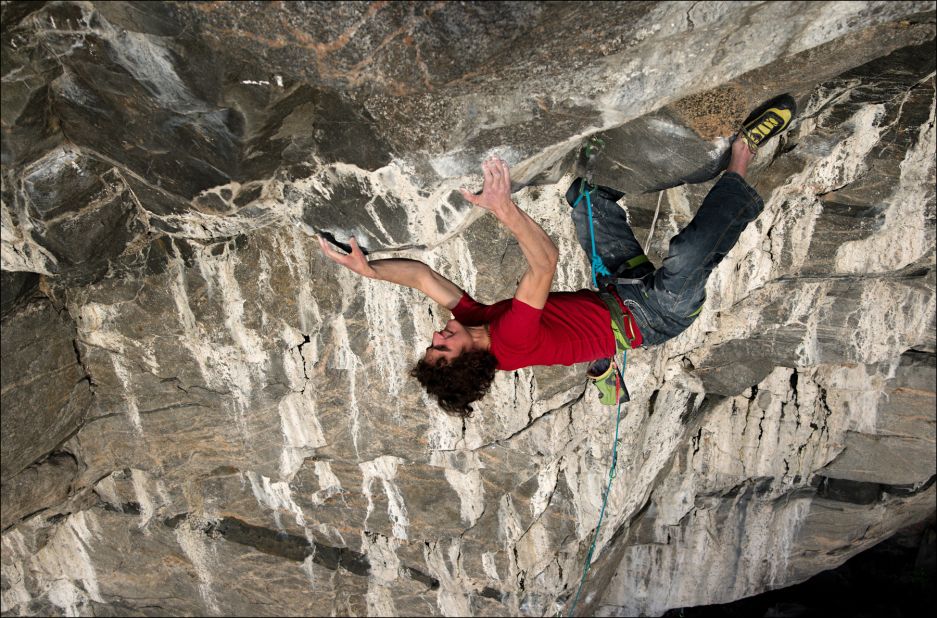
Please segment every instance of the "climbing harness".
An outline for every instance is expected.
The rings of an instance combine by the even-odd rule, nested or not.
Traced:
[[[611,276],[611,273],[604,264],[601,258],[597,253],[594,230],[594,223],[591,198],[591,194],[596,191],[596,186],[589,189],[585,189],[589,183],[583,178],[580,183],[579,195],[572,206],[574,210],[582,199],[585,198],[589,223],[590,238],[591,244],[591,258],[592,278],[593,286],[598,289],[597,275]]]
[[[623,310],[618,296],[610,285],[606,291],[600,291],[599,296],[609,310],[611,327],[616,347],[616,353],[624,353],[628,350],[640,346],[642,342],[641,336],[635,325],[633,316]],[[600,403],[604,405],[616,405],[619,401],[628,402],[630,398],[622,376],[616,373],[619,369],[614,362],[614,356],[596,360],[589,366],[587,373],[600,394]]]
[[[619,430],[621,415],[621,401],[618,395],[618,389],[624,386],[621,377],[627,360],[626,351],[622,350],[622,364],[620,370],[616,360],[612,362],[616,377],[616,399],[618,399],[615,427],[615,435],[613,445],[612,458],[607,485],[604,494],[598,522],[590,548],[586,556],[585,564],[579,586],[568,614],[570,618],[574,615],[574,611],[591,566],[592,559],[601,528],[608,499],[611,489],[612,482],[616,475]]]

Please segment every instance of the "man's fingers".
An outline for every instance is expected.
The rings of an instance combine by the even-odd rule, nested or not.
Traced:
[[[344,266],[344,261],[345,255],[339,253],[332,248],[326,240],[320,236],[319,239],[320,246],[324,254],[331,260]]]
[[[466,200],[474,205],[478,204],[480,200],[480,196],[476,195],[467,189],[465,188],[460,188],[460,192]]]
[[[321,249],[326,256],[333,261],[343,266],[348,267],[352,259],[350,254],[344,254],[337,252],[321,235],[318,238]],[[353,238],[351,241],[353,250],[358,247],[356,242]]]
[[[484,183],[483,190],[489,187],[493,181],[493,174],[491,168],[491,161],[485,161],[482,165],[484,179]]]
[[[507,164],[504,160],[498,159],[498,166],[500,170],[500,176],[499,180],[501,180],[502,188],[510,192],[510,173],[509,168]]]
[[[317,236],[321,248],[324,254],[328,257],[332,258],[333,254],[335,254],[334,250],[329,246],[327,242],[322,236]]]
[[[494,193],[510,192],[510,170],[508,164],[501,158],[493,155],[481,163],[484,181],[481,195],[476,195],[464,188],[459,189],[464,198],[472,204],[485,207],[486,198],[493,198]]]

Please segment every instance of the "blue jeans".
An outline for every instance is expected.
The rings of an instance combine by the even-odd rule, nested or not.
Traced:
[[[648,261],[627,220],[624,210],[616,203],[624,194],[608,187],[597,186],[591,195],[596,251],[611,275],[597,277],[600,290],[613,285],[619,296],[632,312],[641,332],[645,346],[660,344],[676,336],[689,327],[702,308],[706,296],[705,289],[709,275],[736,243],[746,226],[757,218],[765,204],[755,190],[738,174],[726,172],[711,189],[691,222],[671,240],[668,255],[659,269]],[[591,259],[592,247],[586,201],[583,197],[571,211],[580,244]],[[566,199],[572,206],[580,195],[581,178],[577,178],[566,193]]]

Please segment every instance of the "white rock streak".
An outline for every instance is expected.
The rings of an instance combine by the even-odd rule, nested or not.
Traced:
[[[394,401],[404,386],[411,360],[406,353],[407,347],[402,344],[405,340],[401,328],[401,321],[409,314],[413,296],[408,289],[388,283],[365,279],[361,283],[360,289],[365,301],[364,307],[369,341],[369,356],[376,360],[373,364],[380,376],[382,385],[388,388],[387,396]]]
[[[293,226],[286,226],[283,232],[274,236],[273,241],[282,256],[291,276],[290,284],[295,293],[299,318],[299,328],[303,334],[311,336],[318,332],[323,322],[316,299],[316,291],[313,287],[313,279],[310,264],[311,257],[307,249],[308,243],[312,242],[308,236]]]
[[[240,285],[234,273],[238,260],[233,254],[229,254],[225,260],[216,262],[200,261],[198,265],[207,267],[214,273],[218,286],[221,291],[226,324],[231,336],[245,356],[247,362],[262,362],[266,360],[266,354],[263,349],[263,342],[253,330],[246,328],[244,321],[244,308],[245,300],[241,292]]]
[[[559,462],[555,461],[542,468],[538,473],[538,484],[537,489],[530,502],[531,514],[534,519],[538,518],[546,509],[556,487],[559,470]]]
[[[368,579],[368,589],[366,597],[368,616],[397,616],[398,612],[393,601],[393,592],[391,587],[398,578],[401,563],[396,553],[399,541],[379,535],[371,536],[362,532],[361,536],[362,546],[362,553],[367,555],[370,566],[370,575]]]
[[[437,595],[437,607],[443,616],[469,616],[473,615],[462,577],[458,559],[460,552],[461,539],[451,539],[447,546],[445,541],[425,544],[423,552],[428,572],[439,580],[440,586]]]
[[[460,515],[464,524],[469,527],[474,525],[485,509],[484,488],[479,470],[473,469],[466,473],[448,467],[443,470],[445,478],[456,492],[460,500]]]
[[[212,573],[215,571],[213,549],[208,543],[204,534],[198,527],[198,523],[186,518],[175,530],[175,535],[177,543],[194,568],[198,583],[199,592],[208,613],[214,615],[218,615],[222,613],[215,593]]]
[[[317,505],[322,504],[333,495],[342,491],[342,486],[340,480],[334,473],[331,468],[331,464],[327,461],[316,461],[314,465],[314,470],[316,474],[320,489],[311,495],[311,501]]]
[[[134,428],[138,434],[143,434],[143,429],[138,404],[131,382],[131,375],[127,368],[120,362],[119,358],[116,354],[112,354],[111,359],[115,374],[118,378],[123,388],[122,392],[126,406],[127,414]]]
[[[8,531],[3,534],[4,559],[2,566],[5,584],[2,594],[2,612],[30,613],[28,605],[35,599],[27,589],[27,577],[33,593],[45,598],[65,615],[71,616],[86,615],[91,609],[90,602],[104,603],[93,561],[92,548],[99,531],[94,516],[84,510],[70,515],[53,528],[47,541],[34,554],[22,533],[16,530]]]
[[[182,329],[180,340],[181,344],[189,351],[198,368],[203,379],[207,385],[213,385],[214,380],[213,375],[208,368],[208,359],[210,355],[210,347],[200,345],[200,341],[205,338],[202,328],[198,323],[191,308],[188,294],[186,270],[182,259],[172,261],[170,265],[170,271],[173,275],[170,285],[174,303],[176,307],[180,325]]]
[[[934,250],[935,241],[926,220],[928,205],[933,208],[935,190],[933,185],[935,158],[935,103],[931,105],[929,118],[919,129],[915,144],[908,150],[900,165],[900,175],[896,189],[887,200],[883,224],[870,237],[845,243],[836,251],[836,270],[840,272],[864,274],[897,270],[913,263]]]
[[[498,582],[500,581],[500,577],[498,573],[496,564],[495,553],[491,552],[484,552],[482,555],[482,564],[485,574],[494,581]]]
[[[26,612],[32,596],[27,588],[27,559],[30,553],[23,538],[23,534],[18,530],[14,529],[3,533],[0,539],[4,559],[0,564],[0,572],[6,585],[0,592],[0,610],[5,614],[16,612],[22,614]]]
[[[267,477],[249,470],[245,474],[250,483],[251,489],[257,501],[273,511],[273,516],[277,526],[282,529],[283,525],[280,516],[284,512],[293,516],[296,524],[304,529],[306,528],[306,520],[301,508],[293,501],[292,492],[288,483],[282,481],[276,482]]]
[[[153,38],[143,33],[114,28],[105,20],[97,21],[113,41],[113,49],[117,56],[119,64],[124,67],[143,85],[147,88],[162,105],[180,111],[191,111],[204,107],[190,91],[176,72],[170,52],[154,42]]]
[[[935,299],[932,290],[911,288],[893,280],[873,279],[863,283],[860,301],[856,304],[855,313],[856,328],[851,334],[851,343],[860,362],[869,363],[888,361],[894,358],[896,350],[903,351],[919,344],[926,330],[928,322],[932,322],[935,311]]]
[[[398,466],[404,463],[402,459],[392,456],[382,456],[370,461],[359,463],[363,477],[362,482],[362,492],[367,499],[368,505],[364,521],[362,525],[364,529],[368,529],[367,522],[374,510],[374,502],[372,489],[375,479],[380,481],[387,500],[387,512],[392,524],[393,536],[398,539],[408,540],[407,531],[409,521],[406,506],[401,493],[394,482]]]
[[[344,315],[338,315],[332,321],[332,338],[334,347],[334,354],[331,366],[337,369],[346,369],[348,381],[347,402],[351,418],[351,429],[352,441],[356,457],[359,457],[360,410],[357,397],[357,370],[364,365],[352,349],[346,322]]]
[[[37,555],[41,570],[50,573],[60,572],[69,573],[71,579],[55,579],[48,593],[49,600],[67,613],[78,616],[79,607],[90,601],[104,602],[99,589],[97,577],[89,551],[93,537],[88,525],[94,523],[93,517],[83,512],[70,516],[65,524],[58,529],[62,537],[56,544],[59,550]],[[81,589],[74,585],[75,580],[82,582]]]
[[[235,254],[225,251],[216,256],[206,249],[194,256],[197,272],[187,270],[181,258],[174,259],[170,264],[172,294],[182,332],[179,337],[181,345],[189,351],[198,367],[205,384],[210,389],[230,393],[223,405],[231,409],[241,433],[247,436],[244,414],[251,404],[255,384],[264,383],[270,356],[264,339],[252,328],[245,324],[245,300],[235,274],[238,261]],[[224,329],[217,328],[214,324],[199,323],[190,304],[189,287],[200,280],[204,283],[207,294],[221,306]]]
[[[306,393],[292,393],[281,399],[278,405],[284,442],[279,469],[281,478],[288,481],[293,478],[305,459],[313,453],[315,448],[322,446],[326,443],[315,409],[316,401],[311,390]]]
[[[155,513],[156,507],[150,495],[147,485],[147,476],[144,471],[137,469],[131,469],[131,477],[136,499],[140,509],[140,522],[137,527],[144,529]]]

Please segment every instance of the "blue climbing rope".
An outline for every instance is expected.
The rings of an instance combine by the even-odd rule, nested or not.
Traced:
[[[596,190],[595,186],[591,189],[584,189],[589,183],[583,178],[580,183],[579,196],[571,207],[575,209],[584,196],[586,200],[591,244],[591,262],[593,286],[598,289],[597,274],[609,276],[610,272],[603,262],[601,258],[597,253],[594,230],[594,223],[591,199],[591,194]]]
[[[590,568],[604,516],[611,488],[612,482],[616,475],[619,431],[621,415],[621,403],[620,399],[623,373],[626,363],[626,350],[622,350],[622,367],[616,366],[616,392],[617,406],[612,458],[607,485],[605,491],[598,521],[591,545],[586,556],[585,564],[579,586],[567,616],[572,617]],[[578,196],[572,206],[574,210],[584,197],[586,201],[591,245],[591,265],[593,286],[598,289],[597,275],[610,276],[610,272],[597,252],[594,229],[594,221],[591,198],[591,194],[595,191],[597,187],[588,188],[588,182],[581,178]]]
[[[613,451],[607,486],[605,491],[598,521],[591,545],[586,557],[584,569],[576,595],[568,614],[570,618],[574,615],[574,611],[577,604],[590,567],[603,520],[606,507],[611,488],[612,482],[616,475],[619,430],[621,415],[620,386],[627,358],[626,353],[623,349],[622,354],[622,364],[620,368],[616,367],[616,398],[618,398],[615,427],[615,436],[613,444]]]

